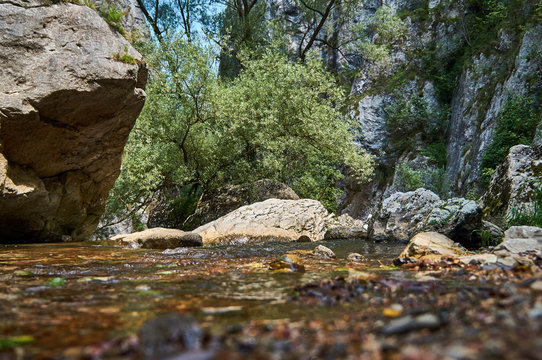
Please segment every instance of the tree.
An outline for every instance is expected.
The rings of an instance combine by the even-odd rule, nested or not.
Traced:
[[[155,69],[149,82],[147,103],[131,134],[127,145],[121,174],[108,200],[107,214],[122,214],[126,217],[150,202],[155,191],[168,184],[180,185],[198,184],[205,190],[228,184],[237,184],[264,178],[270,178],[287,183],[302,196],[320,199],[331,209],[335,206],[337,192],[334,187],[336,181],[341,178],[340,166],[347,164],[361,181],[372,172],[372,161],[369,155],[356,147],[349,124],[341,113],[344,94],[316,57],[308,56],[305,64],[290,62],[285,56],[273,51],[266,51],[260,59],[247,59],[243,61],[244,69],[235,80],[219,80],[213,70],[213,53],[196,42],[178,38],[157,49],[146,58]],[[170,72],[173,59],[176,72]]]

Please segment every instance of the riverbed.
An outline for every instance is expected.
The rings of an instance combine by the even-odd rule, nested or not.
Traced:
[[[345,240],[320,243],[334,251],[338,259],[321,259],[311,254],[317,243],[280,243],[244,244],[159,251],[121,248],[110,242],[0,246],[0,359],[149,358],[223,359],[404,358],[421,359],[456,358],[538,358],[542,352],[542,293],[531,286],[540,277],[529,269],[510,269],[460,265],[456,263],[427,264],[427,268],[406,269],[393,267],[392,260],[403,250],[404,244],[389,242],[378,243]],[[195,341],[172,348],[167,339],[159,340],[153,354],[141,348],[149,336],[140,328],[147,322],[155,334],[165,328],[152,320],[182,314],[198,331]],[[269,263],[285,254],[296,254],[305,271],[279,272],[269,270]],[[356,262],[346,261],[350,252],[361,253],[366,259]]]

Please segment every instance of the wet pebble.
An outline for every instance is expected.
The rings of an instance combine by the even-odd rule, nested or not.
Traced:
[[[139,332],[140,353],[143,358],[152,359],[164,358],[184,352],[201,350],[204,340],[204,334],[192,316],[182,314],[172,313],[159,316],[143,324]]]
[[[347,260],[353,262],[361,262],[366,260],[366,258],[362,255],[358,253],[349,253],[346,259]]]
[[[323,259],[335,259],[336,257],[335,253],[330,249],[322,245],[318,245],[314,250],[313,252],[315,256],[316,256]]]
[[[305,268],[298,256],[290,254],[286,254],[281,256],[270,263],[269,269],[275,271],[285,271],[300,272],[304,272]]]
[[[542,292],[542,280],[538,280],[534,282],[530,285],[530,288],[535,291]]]
[[[439,319],[436,315],[427,313],[414,317],[410,315],[391,321],[389,324],[382,329],[382,334],[389,335],[400,334],[423,329],[436,329],[440,327],[441,323]]]

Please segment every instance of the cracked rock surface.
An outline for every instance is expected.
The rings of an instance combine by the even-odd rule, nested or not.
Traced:
[[[320,202],[311,199],[291,200],[268,199],[264,201],[241,207],[218,219],[199,227],[191,232],[199,234],[202,238],[204,245],[259,242],[272,240],[283,241],[293,241],[302,236],[306,236],[312,241],[322,240],[328,220],[328,212]]]
[[[130,131],[144,104],[147,68],[141,61],[141,57],[120,34],[116,33],[97,13],[88,7],[71,4],[58,4],[46,6],[38,2],[17,0],[0,0],[0,100],[0,178],[2,198],[0,202],[0,243],[87,240],[93,232],[104,209],[106,198],[120,171],[122,151]],[[115,53],[126,53],[135,58],[137,64],[127,64],[114,60]]]

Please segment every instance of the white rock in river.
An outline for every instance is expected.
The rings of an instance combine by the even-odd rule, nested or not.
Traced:
[[[322,240],[328,219],[328,212],[320,202],[311,199],[291,200],[268,199],[264,201],[241,207],[218,219],[192,230],[202,236],[204,245],[238,243],[248,243],[277,240],[282,241],[293,241],[303,236],[307,236],[311,241]]]

